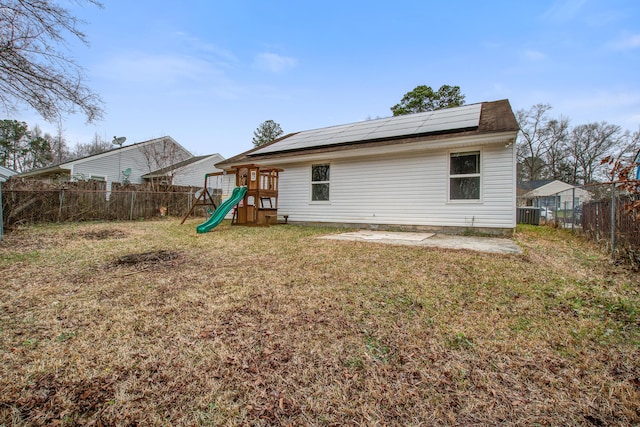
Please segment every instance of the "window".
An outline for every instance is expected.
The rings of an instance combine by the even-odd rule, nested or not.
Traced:
[[[319,165],[312,165],[311,200],[314,201],[329,201],[330,189],[330,164],[321,164]]]
[[[90,176],[89,180],[94,181],[106,181],[106,177],[105,176],[97,175],[90,175]]]
[[[449,200],[474,200],[479,201],[481,197],[480,151],[452,153],[450,155],[449,182]]]

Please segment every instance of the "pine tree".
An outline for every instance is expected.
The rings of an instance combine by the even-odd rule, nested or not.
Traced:
[[[280,125],[272,120],[265,120],[254,132],[254,136],[252,140],[255,147],[261,146],[273,141],[283,134],[283,131]]]

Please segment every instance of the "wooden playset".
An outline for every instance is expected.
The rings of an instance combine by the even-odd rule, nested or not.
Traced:
[[[277,221],[278,197],[278,180],[279,174],[283,169],[252,164],[234,166],[236,182],[236,187],[247,186],[247,191],[243,200],[237,205],[232,223],[238,225],[264,225],[275,224]]]
[[[232,225],[240,225],[253,226],[275,224],[278,219],[278,182],[279,174],[283,169],[252,164],[234,166],[232,172],[218,172],[205,174],[204,187],[199,193],[195,202],[187,214],[183,219],[182,224],[186,220],[197,206],[207,206],[210,212],[218,212],[211,215],[220,217],[208,226],[204,223],[201,231],[208,231],[217,225],[228,212],[233,208]],[[216,178],[218,188],[222,189],[224,178],[226,174],[235,176],[235,189],[246,188],[243,196],[238,191],[234,191],[234,195],[238,197],[237,201],[233,199],[233,204],[226,203],[216,206],[213,196],[213,190],[210,186],[212,178]]]

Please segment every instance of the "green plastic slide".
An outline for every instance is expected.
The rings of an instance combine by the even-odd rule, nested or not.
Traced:
[[[229,198],[222,203],[204,223],[198,225],[196,229],[197,233],[207,233],[221,223],[229,211],[243,199],[247,191],[247,187],[236,187]]]

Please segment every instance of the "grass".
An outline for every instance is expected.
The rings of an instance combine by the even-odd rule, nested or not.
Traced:
[[[71,224],[24,227],[9,233],[0,248],[0,425],[360,425],[632,425],[640,422],[640,324],[638,316],[640,281],[637,275],[611,263],[594,246],[566,232],[545,227],[519,227],[515,237],[525,254],[517,256],[315,239],[336,229],[287,226],[263,228],[232,227],[226,223],[209,233],[197,236],[193,220],[180,227],[176,219],[156,222]]]

